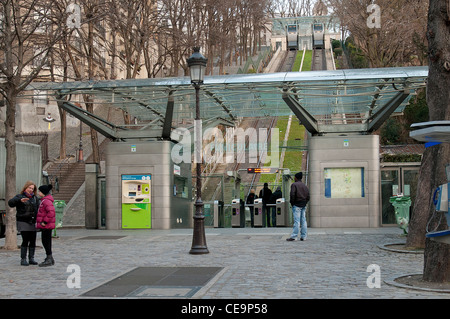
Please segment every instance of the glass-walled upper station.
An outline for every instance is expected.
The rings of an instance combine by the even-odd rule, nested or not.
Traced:
[[[323,23],[325,27],[326,33],[340,33],[340,22],[337,17],[327,16],[310,16],[308,17],[294,17],[276,18],[272,19],[272,31],[271,29],[272,36],[285,36],[287,26],[296,25],[298,26],[298,34],[302,36],[311,35],[312,33],[312,25],[315,23]]]

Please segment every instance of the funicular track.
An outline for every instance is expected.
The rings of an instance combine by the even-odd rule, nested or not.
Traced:
[[[225,189],[224,193],[221,192],[223,186],[221,182],[218,181],[218,176],[225,175],[227,179],[230,177],[226,176],[227,171],[245,171],[247,168],[254,167],[258,168],[262,166],[262,159],[258,153],[258,163],[249,163],[248,157],[249,141],[251,138],[247,138],[245,147],[246,151],[240,154],[241,158],[235,158],[233,163],[229,164],[223,163],[216,164],[213,171],[209,172],[208,176],[205,176],[204,188],[202,192],[205,201],[222,200],[226,200],[231,199],[231,189]],[[276,124],[277,117],[257,117],[253,118],[244,118],[239,125],[244,131],[250,127],[255,128],[254,132],[258,132],[260,128],[266,128],[268,133],[267,142],[269,142],[271,137],[270,134],[271,130]],[[297,53],[297,50],[288,50],[278,58],[282,60],[277,69],[277,72],[291,72],[294,64]],[[241,184],[244,185],[244,196],[246,198],[252,188],[256,188],[259,178],[259,174],[248,174],[244,173],[239,175],[241,176]],[[259,154],[262,150],[258,150]],[[245,155],[245,159],[241,157]]]
[[[312,71],[326,70],[327,69],[326,58],[325,50],[316,48],[316,49],[313,50],[312,61]]]
[[[241,184],[244,187],[243,200],[247,197],[251,190],[258,188],[259,174],[247,174],[245,171],[249,168],[258,168],[263,166],[265,158],[261,157],[263,150],[258,149],[257,163],[249,163],[249,141],[256,140],[252,136],[246,137],[245,148],[245,152],[238,153],[235,149],[235,157],[233,163],[219,163],[215,165],[213,170],[208,173],[204,173],[204,180],[202,192],[203,201],[207,202],[217,200],[223,200],[225,205],[230,204],[233,194],[234,187],[232,187],[231,177],[227,176],[227,171],[240,172]],[[268,133],[266,142],[269,143],[271,138],[271,129],[276,126],[277,117],[257,117],[253,118],[245,118],[240,122],[239,127],[244,130],[254,127],[253,134],[258,134],[260,128],[266,128]],[[291,72],[297,55],[297,50],[289,50],[279,57],[281,60],[276,72]],[[223,185],[223,181],[227,186]],[[256,138],[258,142],[258,135]]]
[[[242,120],[239,127],[241,129],[245,132],[249,128],[255,128],[250,131],[252,135],[246,136],[244,150],[243,152],[237,149],[234,150],[234,159],[232,163],[219,163],[216,167],[214,171],[205,176],[205,188],[202,192],[203,196],[206,201],[221,200],[223,195],[224,200],[232,199],[231,188],[226,188],[224,195],[221,191],[223,186],[221,182],[218,181],[218,177],[223,174],[225,176],[227,171],[244,171],[248,168],[253,167],[262,167],[264,159],[261,155],[264,154],[263,150],[258,149],[257,163],[249,163],[249,148],[257,146],[255,145],[250,145],[250,141],[258,141],[258,136],[252,136],[254,134],[258,134],[261,127],[267,129],[267,141],[269,143],[271,130],[276,124],[276,117],[262,117],[260,118],[247,118]],[[241,176],[241,183],[247,186],[244,188],[246,197],[250,190],[258,181],[257,174],[251,175],[244,173],[239,176]]]
[[[288,72],[292,71],[292,68],[295,62],[295,59],[297,54],[297,50],[288,50],[290,51],[285,51],[285,55],[284,53],[282,64],[281,62],[278,67],[277,72]]]
[[[248,158],[242,158],[244,156],[248,156],[248,152],[243,153],[240,155],[241,157],[234,165],[234,171],[245,170],[252,167],[259,168],[263,166],[265,159],[266,152],[264,155],[264,150],[258,149],[258,154],[257,163],[250,163]],[[255,118],[253,124],[254,125],[250,126],[255,128],[254,133],[258,133],[260,128],[267,128],[267,134],[266,143],[268,144],[271,138],[271,130],[276,124],[277,117],[270,117],[268,118]],[[245,198],[247,197],[251,189],[256,187],[259,179],[259,174],[245,174],[241,174],[241,183],[245,186],[244,190]],[[246,143],[246,149],[249,150],[249,140]],[[260,136],[255,139],[259,140]]]

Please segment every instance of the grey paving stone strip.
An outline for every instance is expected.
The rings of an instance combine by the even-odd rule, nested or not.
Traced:
[[[53,267],[20,266],[19,251],[0,251],[0,298],[84,298],[83,294],[112,280],[123,274],[139,267],[221,267],[222,271],[188,298],[201,299],[248,298],[252,299],[351,298],[395,298],[420,299],[449,298],[449,294],[400,288],[384,283],[385,279],[421,272],[423,267],[423,254],[402,254],[381,249],[377,246],[401,240],[401,229],[384,227],[375,229],[310,229],[308,240],[289,242],[285,240],[290,235],[290,228],[230,229],[206,228],[206,236],[209,254],[203,255],[189,255],[192,242],[192,229],[168,230],[127,230],[120,231],[73,229],[62,229],[58,231],[59,238],[53,240],[53,250],[56,263]],[[379,265],[379,288],[368,288],[368,281],[373,272],[367,270],[370,265]],[[72,288],[75,274],[73,265],[79,269],[79,288]],[[39,262],[46,256],[41,246],[36,253]],[[89,239],[88,236],[102,236],[102,239]],[[4,246],[4,239],[0,239],[0,246]],[[39,233],[38,244],[42,246]]]

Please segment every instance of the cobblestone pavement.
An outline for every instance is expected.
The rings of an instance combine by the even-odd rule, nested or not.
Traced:
[[[400,229],[385,227],[373,229],[324,229],[310,228],[307,240],[290,242],[284,240],[290,235],[290,228],[206,228],[206,237],[209,254],[201,255],[188,254],[192,243],[192,229],[162,230],[108,230],[58,229],[58,239],[53,239],[53,253],[56,263],[53,267],[20,266],[20,251],[0,251],[0,298],[84,298],[82,294],[107,282],[137,267],[223,267],[222,271],[191,298],[214,299],[242,298],[251,299],[354,298],[366,298],[449,299],[450,294],[401,288],[386,284],[384,280],[409,274],[422,273],[424,254],[398,253],[380,249],[379,245],[404,242]],[[72,273],[67,267],[73,264],[80,266],[80,288],[69,288],[66,281]],[[367,284],[368,278],[375,273],[368,270],[368,266],[373,264],[379,265],[381,280],[379,288],[369,288]],[[35,258],[41,263],[45,255],[38,232],[38,246]],[[86,236],[124,236],[117,239],[85,239]],[[4,239],[0,239],[0,246],[4,246]],[[22,240],[18,237],[19,246]]]

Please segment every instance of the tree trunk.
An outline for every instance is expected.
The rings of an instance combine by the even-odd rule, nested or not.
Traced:
[[[416,198],[414,203],[409,226],[406,246],[410,248],[425,248],[425,242],[427,229],[427,223],[430,217],[429,211],[430,212],[434,211],[434,206],[432,202],[432,195],[436,177],[435,175],[436,171],[436,161],[438,156],[439,146],[434,146],[426,149],[423,155],[419,175],[416,194]]]
[[[100,156],[99,151],[98,138],[97,131],[91,127],[90,130],[91,137],[92,151],[92,162],[95,163],[100,163]],[[86,108],[86,110],[91,113],[94,114],[94,108],[93,103],[94,101],[91,96],[85,94],[83,95]]]
[[[89,80],[94,80],[94,66],[95,68],[94,61],[94,23],[90,22],[88,25],[88,57],[87,55],[88,61],[88,76]],[[97,131],[91,127],[90,130],[91,135],[92,153],[94,163],[100,163],[99,156],[99,149]],[[86,110],[94,115],[94,101],[92,97],[86,94],[85,93],[84,98],[86,105]]]
[[[63,160],[66,156],[66,142],[67,124],[66,111],[58,107],[60,117],[61,127],[60,146],[60,151],[59,158]]]
[[[427,38],[429,46],[429,71],[427,87],[427,101],[429,109],[430,121],[446,120],[450,120],[450,46],[450,5],[447,0],[430,0],[429,5]],[[450,281],[450,245],[436,242],[428,239],[426,241],[424,257],[424,270],[423,279],[428,281],[437,282],[446,282]],[[444,143],[430,148],[437,148],[431,151],[435,154],[433,166],[434,174],[430,177],[432,189],[446,182],[445,166],[448,162],[450,158],[450,143]],[[436,230],[443,229],[447,229],[446,221],[445,217],[440,219],[440,223],[435,221]],[[428,220],[431,220],[430,226],[433,226],[434,207],[428,211]],[[431,196],[430,192],[421,196]]]
[[[6,216],[5,249],[10,250],[17,249],[17,237],[16,214],[15,208],[11,208],[7,203],[7,201],[16,195],[16,151],[15,124],[16,102],[16,95],[13,89],[11,88],[7,90],[7,96],[5,130],[5,143],[6,153],[5,176],[5,196]]]
[[[433,282],[450,282],[450,244],[440,243],[427,238],[426,243],[424,255],[424,261],[423,280]],[[442,222],[438,230],[442,230],[447,229],[447,225],[444,226]],[[445,216],[443,219],[445,223]]]
[[[59,14],[52,15],[53,10],[40,10],[41,6],[45,2],[35,1],[31,4],[24,1],[1,1],[0,10],[2,14],[2,26],[0,30],[2,41],[2,51],[0,77],[6,79],[1,84],[1,90],[6,99],[6,114],[5,127],[6,135],[5,142],[6,154],[5,177],[5,200],[7,201],[16,195],[17,188],[16,181],[16,148],[15,127],[16,105],[17,97],[31,81],[37,78],[52,49],[58,41],[64,26],[63,22],[66,18]],[[5,250],[17,249],[16,209],[10,207],[6,203],[6,229]],[[33,35],[42,22],[54,21],[51,32],[45,34],[45,39]],[[37,45],[42,50],[40,63],[30,65],[37,60],[32,60],[30,54]],[[32,65],[32,72],[26,71]],[[42,18],[41,14],[48,15]]]

